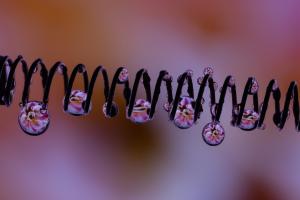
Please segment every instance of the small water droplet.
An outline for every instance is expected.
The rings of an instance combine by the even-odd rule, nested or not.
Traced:
[[[186,70],[187,75],[191,77],[193,76],[193,71],[189,69],[190,70]]]
[[[163,107],[166,112],[170,112],[171,108],[171,104],[167,102],[166,101],[163,105]]]
[[[121,83],[123,83],[127,81],[129,76],[129,73],[127,69],[125,68],[123,68],[118,77],[118,81]]]
[[[278,89],[279,89],[278,81],[276,79],[272,86],[272,90],[274,91]]]
[[[215,82],[213,83],[214,87],[214,90],[217,91],[218,87],[218,86],[217,82]]]
[[[210,78],[213,74],[213,70],[212,67],[206,67],[203,72],[204,75],[208,75],[206,74],[210,75]]]
[[[231,87],[235,85],[235,79],[232,75],[229,80],[228,85]]]
[[[164,81],[172,81],[173,79],[173,77],[169,74],[165,74],[163,78]]]
[[[266,125],[265,124],[261,124],[263,125],[256,127],[261,130],[265,130],[266,129]]]
[[[254,78],[253,77],[250,91],[250,94],[256,94],[257,93],[259,88],[258,81]]]
[[[203,78],[204,77],[199,77],[197,80],[197,82],[200,86],[202,84]]]

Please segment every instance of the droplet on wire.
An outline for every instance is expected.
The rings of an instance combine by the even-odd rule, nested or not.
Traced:
[[[190,70],[186,70],[188,76],[192,77],[193,75],[193,71],[189,69]]]
[[[121,83],[123,83],[127,81],[129,76],[129,73],[127,69],[125,68],[123,68],[118,77],[118,81]]]
[[[173,79],[173,78],[170,74],[166,74],[163,76],[163,80],[166,81],[172,81]]]
[[[279,85],[277,80],[274,80],[274,82],[272,86],[272,90],[274,91],[278,89],[279,89]]]
[[[261,124],[263,125],[256,127],[261,130],[265,130],[266,129],[266,125],[265,124]]]
[[[217,106],[216,105],[218,104],[213,104],[212,106],[211,104],[211,109],[210,109],[212,116],[216,116],[216,110]]]
[[[229,80],[228,85],[231,87],[235,85],[235,79],[232,75]]]
[[[250,94],[256,94],[257,93],[259,88],[258,81],[254,78],[253,77],[251,86],[250,90]]]
[[[166,112],[170,112],[172,106],[171,105],[169,102],[165,102],[163,105],[163,107]]]
[[[240,125],[238,126],[243,130],[251,130],[255,128],[255,125],[259,118],[259,114],[253,110],[251,109],[245,109],[243,112],[243,113]]]
[[[57,68],[57,72],[60,74],[63,74],[64,68],[64,66],[63,65],[59,65]]]
[[[203,77],[202,76],[198,78],[197,81],[198,84],[201,85],[203,81]]]
[[[207,74],[211,77],[213,75],[213,71],[212,67],[206,67],[203,72],[204,75],[208,75]]]
[[[223,141],[225,137],[225,131],[224,129],[219,122],[214,121],[205,125],[202,131],[202,136],[205,143],[211,146],[215,146],[220,145]]]
[[[233,108],[233,112],[235,115],[239,115],[239,105],[235,105]]]

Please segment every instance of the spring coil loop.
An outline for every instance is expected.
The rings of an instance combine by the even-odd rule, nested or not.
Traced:
[[[219,101],[216,101],[216,91],[212,68],[205,68],[203,77],[199,77],[197,81],[200,86],[198,92],[196,100],[194,94],[194,85],[192,79],[192,72],[188,70],[180,75],[177,80],[177,88],[174,97],[172,86],[173,80],[171,76],[167,71],[163,70],[159,73],[152,96],[150,84],[151,79],[146,69],[142,69],[137,72],[132,88],[130,88],[127,69],[123,67],[117,69],[110,84],[107,72],[102,66],[98,66],[94,71],[90,80],[84,65],[80,64],[74,67],[69,78],[67,71],[67,67],[61,62],[57,62],[48,70],[41,59],[37,59],[29,67],[21,55],[14,60],[6,56],[0,56],[0,105],[10,106],[12,102],[15,85],[15,71],[18,65],[21,65],[25,80],[21,103],[21,112],[19,116],[19,123],[23,131],[28,134],[34,136],[42,134],[47,130],[49,122],[47,107],[51,85],[54,76],[57,72],[62,75],[64,84],[64,91],[65,95],[63,103],[63,107],[64,111],[73,115],[81,115],[88,114],[91,109],[91,100],[95,84],[99,74],[101,74],[103,78],[105,103],[103,107],[104,115],[109,118],[116,116],[118,112],[118,108],[115,102],[113,101],[116,87],[118,85],[124,85],[123,94],[126,106],[126,117],[136,123],[143,123],[153,119],[159,97],[162,84],[165,83],[165,87],[167,91],[167,100],[163,107],[169,114],[169,118],[179,128],[186,129],[190,127],[200,119],[200,115],[203,109],[204,92],[208,85],[210,96],[210,100],[211,122],[206,125],[203,129],[202,134],[204,141],[209,145],[213,146],[221,144],[224,139],[225,133],[224,129],[220,123],[220,119],[224,102],[228,89],[231,91],[232,109],[232,119],[231,124],[244,130],[249,131],[259,128],[264,128],[263,124],[270,99],[271,93],[275,104],[275,112],[273,115],[273,122],[279,129],[283,128],[289,115],[289,107],[292,100],[293,102],[293,112],[296,130],[300,132],[298,89],[295,81],[291,82],[287,91],[283,109],[281,111],[280,104],[281,93],[276,80],[272,79],[267,86],[262,104],[259,107],[258,94],[258,84],[255,78],[251,77],[247,80],[240,104],[237,100],[235,79],[231,76],[227,76],[220,90]],[[40,75],[42,79],[43,93],[43,101],[29,101],[31,79],[33,75],[40,68]],[[84,84],[84,90],[73,90],[73,84],[78,74],[82,75]],[[145,90],[146,98],[136,100],[136,96],[141,79]],[[248,96],[252,96],[253,100],[253,108],[245,108]],[[182,95],[182,89],[187,82],[187,95]]]

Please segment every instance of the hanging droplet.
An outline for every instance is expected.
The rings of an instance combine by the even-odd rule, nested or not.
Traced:
[[[163,80],[166,81],[172,81],[173,79],[173,78],[170,74],[166,74],[163,76]]]
[[[174,123],[177,127],[182,129],[186,129],[190,127],[194,124],[194,109],[193,105],[194,101],[192,98],[186,96],[182,96],[177,108],[174,118]]]
[[[129,73],[127,69],[125,68],[123,68],[118,77],[118,81],[121,83],[123,83],[127,81],[128,81]]]
[[[254,77],[252,80],[251,90],[250,88],[250,94],[256,94],[257,93],[259,88],[258,82]]]
[[[216,112],[217,106],[218,105],[215,104],[211,105],[210,110],[212,116],[216,116]]]
[[[235,115],[239,115],[239,105],[235,105],[234,107],[233,105],[233,114]]]
[[[38,71],[38,67],[36,66],[33,71],[33,73],[36,73]]]
[[[84,111],[84,106],[86,101],[87,95],[87,93],[83,91],[79,90],[72,90],[70,95],[69,100],[68,108],[66,112],[67,112],[72,115],[79,116],[86,114]],[[90,102],[89,111],[88,111],[89,113],[92,107],[92,104]]]
[[[263,108],[263,105],[265,104],[261,103],[259,107],[259,110],[260,114]]]
[[[215,122],[211,122],[205,125],[202,132],[202,136],[205,143],[211,146],[215,146],[219,145],[224,141],[225,135],[225,131],[224,129],[219,122],[213,121]]]
[[[291,114],[290,110],[290,108],[287,113],[287,117],[286,120],[289,120],[290,116],[290,112]]]
[[[261,130],[265,130],[266,126],[265,124],[261,124],[263,125],[256,127]]]
[[[49,125],[49,118],[48,111],[46,106],[43,102],[37,101],[30,101],[24,105],[22,105],[19,116],[18,117],[18,121],[21,128],[27,134],[36,136],[41,134],[45,132],[47,129]]]
[[[165,102],[163,105],[163,107],[166,112],[170,112],[172,106],[171,105],[169,102]]]
[[[205,100],[202,96],[201,102],[202,106],[205,102]]]
[[[149,115],[151,104],[149,101],[143,99],[139,99],[135,102],[131,116],[129,118],[132,122],[137,123],[144,123],[150,120]]]
[[[213,83],[214,89],[216,92],[218,87],[218,86],[217,82],[215,82]]]
[[[221,93],[223,88],[222,85],[219,89],[220,94]]]
[[[274,91],[278,89],[279,89],[279,85],[277,80],[275,80],[272,86],[272,90]]]
[[[58,66],[57,69],[56,69],[59,74],[63,74],[64,68],[64,64],[63,66],[62,64]]]
[[[232,75],[229,80],[228,85],[231,87],[235,85],[235,79]]]
[[[203,80],[203,77],[202,76],[198,78],[197,81],[198,84],[201,85]]]
[[[187,70],[186,71],[187,75],[191,77],[193,76],[193,70],[189,70],[191,69]]]
[[[107,112],[107,102],[103,105],[103,109],[102,110],[106,118],[108,118],[115,117],[118,113],[118,107],[116,103],[114,102],[112,102],[112,104],[110,112],[107,116],[106,112],[107,114],[106,110]]]
[[[259,114],[253,110],[251,109],[245,109],[242,116],[241,122],[239,126],[241,129],[246,130],[251,130],[255,128],[255,125],[257,121],[259,118]]]
[[[204,75],[208,75],[207,74],[211,77],[213,75],[213,71],[212,67],[206,67],[203,72]]]

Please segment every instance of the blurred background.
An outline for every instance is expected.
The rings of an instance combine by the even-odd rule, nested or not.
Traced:
[[[97,83],[92,101],[93,110],[88,116],[80,117],[71,116],[63,112],[62,105],[63,94],[61,77],[56,76],[51,92],[49,108],[51,123],[47,132],[39,137],[31,137],[23,133],[18,126],[17,118],[24,80],[20,68],[17,72],[17,87],[13,105],[9,108],[1,107],[0,158],[0,199],[25,200],[64,200],[68,199],[77,200],[126,200],[215,200],[262,199],[267,200],[300,199],[300,156],[300,138],[295,130],[292,117],[287,122],[283,130],[279,132],[272,121],[273,102],[270,103],[265,122],[266,130],[256,130],[248,133],[230,125],[231,99],[227,98],[221,120],[226,132],[226,138],[219,147],[210,147],[203,142],[201,134],[203,126],[209,122],[208,93],[206,93],[205,111],[202,115],[199,123],[187,130],[180,130],[168,121],[167,113],[161,109],[167,92],[162,91],[154,120],[144,125],[136,125],[125,119],[125,110],[121,87],[117,89],[117,102],[120,109],[119,115],[112,119],[105,119],[102,112],[103,98],[101,84]],[[47,1],[29,0],[2,0],[0,10],[0,55],[7,55],[13,58],[21,54],[30,63],[40,56],[49,67],[59,60],[63,61],[71,70],[77,63],[84,63],[90,74],[98,64],[105,65],[111,78],[118,66],[126,66],[130,73],[130,81],[134,78],[136,71],[142,67],[147,68],[152,78],[152,87],[160,70],[166,68],[175,78],[187,69],[194,70],[194,80],[201,76],[204,68],[209,65],[214,65],[214,77],[220,86],[227,75],[235,76],[238,87],[238,97],[240,101],[243,88],[248,77],[255,76],[260,84],[259,96],[262,103],[262,96],[269,80],[276,77],[284,96],[290,81],[298,80],[300,61],[300,17],[299,10],[300,2],[296,0],[259,0],[245,1],[231,0],[227,1],[215,0],[160,1],[130,0],[125,1],[93,0],[82,1],[76,0],[51,0]],[[40,77],[34,76],[30,99],[41,100],[42,96]],[[82,88],[82,81],[79,77],[76,81],[75,88]],[[144,97],[143,87],[140,87],[138,97]]]

